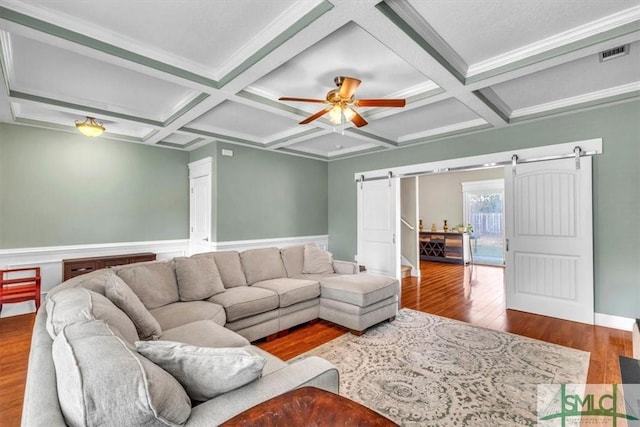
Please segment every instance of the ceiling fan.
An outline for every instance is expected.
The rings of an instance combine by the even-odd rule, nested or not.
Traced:
[[[404,107],[406,103],[406,99],[355,99],[354,96],[355,91],[362,81],[351,77],[339,76],[334,78],[337,89],[330,90],[327,95],[325,100],[319,99],[287,97],[282,97],[278,99],[281,101],[291,101],[321,103],[329,104],[329,106],[308,117],[300,122],[300,124],[306,124],[317,119],[323,115],[329,112],[329,118],[332,123],[339,125],[343,123],[343,116],[345,121],[352,121],[356,127],[361,127],[367,124],[367,121],[356,111],[351,107]]]

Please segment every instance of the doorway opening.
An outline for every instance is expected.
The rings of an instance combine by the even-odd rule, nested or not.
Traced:
[[[504,171],[504,195],[502,200],[505,241],[504,245],[505,291],[507,308],[592,324],[594,319],[593,258],[591,204],[591,156],[602,153],[602,139],[595,139],[568,143],[401,167],[356,173],[354,177],[358,187],[358,198],[364,200],[371,195],[378,194],[376,200],[387,199],[393,205],[377,204],[381,209],[367,209],[367,203],[358,203],[357,261],[385,266],[385,260],[389,267],[379,272],[400,278],[400,232],[401,215],[398,197],[400,179],[425,175],[437,177],[454,172],[498,168]],[[447,225],[442,216],[433,223],[441,229],[432,232],[428,242],[443,248],[431,256],[460,264],[460,251],[464,263],[464,244],[448,245],[449,227],[465,228],[456,226],[455,219]],[[376,235],[379,239],[365,239],[366,234],[361,232],[361,225],[366,225],[373,231],[384,228],[386,239],[381,232]],[[429,222],[422,218],[425,230],[429,230]],[[381,228],[376,226],[383,223],[390,226]]]

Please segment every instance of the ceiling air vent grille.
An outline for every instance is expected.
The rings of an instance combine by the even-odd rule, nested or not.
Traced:
[[[629,54],[629,43],[624,45],[620,46],[600,52],[599,55],[600,62],[602,62],[623,56]]]

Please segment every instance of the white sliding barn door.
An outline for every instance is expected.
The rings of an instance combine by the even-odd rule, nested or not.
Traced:
[[[399,196],[399,178],[392,178],[357,183],[357,212],[358,232],[357,237],[358,263],[365,266],[369,273],[387,275],[399,278],[400,274],[399,216],[400,201]]]
[[[506,308],[591,324],[594,323],[593,250],[592,237],[592,188],[591,157],[582,157],[580,161],[580,169],[576,169],[576,159],[564,159],[517,165],[515,177],[510,167],[505,167],[505,203],[507,248],[506,255]]]

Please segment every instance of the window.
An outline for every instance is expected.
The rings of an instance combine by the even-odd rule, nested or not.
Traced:
[[[504,179],[462,182],[464,223],[472,225],[473,231],[470,237],[472,254],[474,262],[490,264],[504,265]]]

